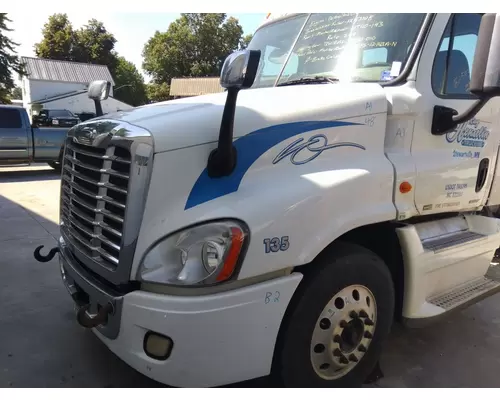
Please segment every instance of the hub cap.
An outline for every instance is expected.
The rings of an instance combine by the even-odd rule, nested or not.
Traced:
[[[376,304],[374,296],[368,288],[360,285],[351,285],[338,292],[325,307],[317,320],[312,337],[310,353],[311,362],[316,373],[325,380],[332,380],[340,378],[352,370],[362,358],[370,346],[376,328]]]

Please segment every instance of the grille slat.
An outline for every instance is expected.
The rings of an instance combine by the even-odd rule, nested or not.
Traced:
[[[73,164],[79,167],[95,172],[102,174],[109,174],[109,175],[124,179],[129,179],[129,176],[125,174],[116,171],[110,168],[106,169],[102,168],[96,168],[96,167],[89,164],[81,161],[76,158],[67,155],[66,154],[65,159],[69,161]],[[109,160],[104,160],[107,161]]]
[[[64,170],[70,174],[68,175],[63,175],[63,179],[71,181],[71,175],[81,180],[94,185],[98,187],[104,187],[118,192],[126,195],[128,192],[127,190],[120,187],[112,184],[108,182],[97,182],[76,171],[72,170],[71,166],[65,165]]]
[[[75,207],[71,211],[72,214],[77,216],[80,220],[81,219],[90,224],[99,226],[104,229],[108,231],[114,235],[120,238],[122,237],[122,233],[103,222],[99,222],[92,220],[88,217],[79,212]],[[68,207],[67,206],[63,206],[63,212],[67,214],[68,216],[70,215],[70,211]]]
[[[105,237],[101,235],[96,234],[92,232],[89,232],[88,227],[86,227],[76,220],[74,217],[70,216],[69,219],[70,223],[75,226],[81,231],[85,232],[87,234],[91,237],[99,240],[107,245],[113,249],[117,251],[120,251],[120,247]],[[93,247],[94,251],[95,250],[99,249],[97,247]]]
[[[130,164],[130,160],[125,159],[121,157],[115,156],[102,155],[94,153],[90,151],[85,150],[74,147],[74,145],[68,145],[68,149],[75,151],[83,155],[90,157],[92,157],[104,160],[109,160],[127,164]]]
[[[118,265],[122,248],[122,240],[127,199],[129,178],[131,165],[131,157],[128,149],[121,147],[111,146],[106,149],[97,148],[73,142],[69,137],[66,147],[61,184],[61,216],[63,223],[67,226],[71,241],[78,249],[101,265],[113,271]]]
[[[80,235],[75,229],[70,227],[69,230],[73,238],[74,237],[81,245],[77,247],[81,250],[82,250],[82,246],[86,249],[88,250],[84,252],[93,251],[97,252],[102,257],[108,261],[112,262],[114,264],[118,264],[118,259],[117,259],[111,255],[101,248],[97,247],[93,247],[89,245],[87,240]]]
[[[82,200],[72,194],[69,198],[67,193],[66,191],[63,196],[66,200],[73,200],[80,205],[93,212],[97,214],[101,214],[116,221],[117,222],[123,224],[123,218],[119,217],[104,209],[98,209],[89,204]],[[68,204],[72,204],[69,201]]]
[[[126,208],[125,204],[120,203],[109,197],[108,196],[104,196],[96,195],[75,183],[67,182],[70,189],[76,190],[81,193],[87,196],[96,200],[101,200],[105,202],[109,203],[120,208],[124,210]],[[68,191],[70,190],[66,187],[62,190]]]

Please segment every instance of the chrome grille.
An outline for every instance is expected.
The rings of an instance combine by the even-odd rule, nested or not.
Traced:
[[[127,148],[112,145],[104,149],[77,143],[68,137],[66,145],[61,182],[61,218],[70,236],[73,245],[96,262],[110,270],[115,270],[119,264],[122,242],[131,164],[131,153]]]

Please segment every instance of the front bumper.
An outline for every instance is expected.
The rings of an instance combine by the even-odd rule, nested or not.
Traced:
[[[139,290],[123,294],[108,288],[90,275],[79,265],[65,246],[61,244],[60,258],[63,281],[77,304],[87,301],[97,310],[97,305],[113,304],[113,312],[106,325],[93,329],[96,335],[119,357],[136,370],[151,378],[164,384],[181,387],[208,387],[219,386],[264,376],[270,373],[276,340],[282,319],[293,294],[303,277],[299,273],[238,289],[217,294],[198,296],[176,296],[156,294]],[[149,330],[169,337],[173,342],[173,348],[168,360],[159,361],[149,357],[144,350],[144,337]]]

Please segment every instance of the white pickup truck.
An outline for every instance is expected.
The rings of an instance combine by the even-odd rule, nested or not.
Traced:
[[[59,252],[61,275],[78,308],[77,322],[93,331],[120,359],[150,378],[172,386],[217,386],[273,374],[286,386],[360,386],[375,367],[394,320],[413,326],[428,322],[499,291],[500,269],[489,264],[500,243],[500,223],[491,210],[500,203],[499,149],[500,145],[500,28],[500,14],[454,14],[290,14],[267,21],[256,32],[247,50],[232,54],[224,64],[220,82],[227,92],[149,105],[87,121],[69,130],[62,171],[60,242],[47,256],[34,255],[45,262]]]

